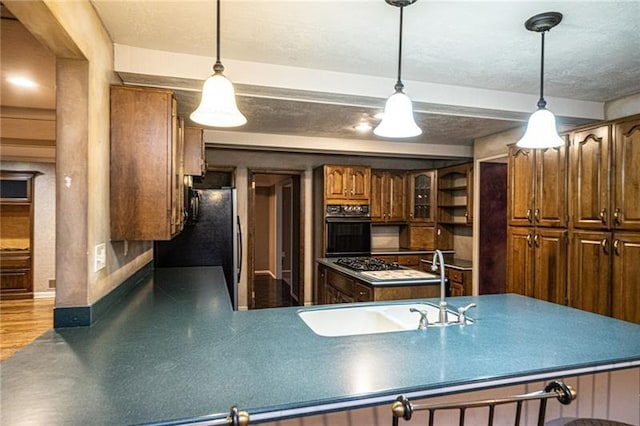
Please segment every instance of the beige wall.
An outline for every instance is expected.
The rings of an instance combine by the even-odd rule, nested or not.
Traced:
[[[100,299],[152,259],[152,246],[150,242],[110,243],[109,212],[109,85],[118,81],[113,71],[113,50],[111,41],[89,0],[62,2],[49,0],[25,2],[8,0],[4,3],[35,37],[57,55],[56,198],[57,213],[56,220],[56,307],[88,306]],[[107,267],[98,272],[93,272],[94,246],[101,243],[107,243]]]
[[[605,103],[605,119],[612,120],[640,113],[640,93],[639,93]]]

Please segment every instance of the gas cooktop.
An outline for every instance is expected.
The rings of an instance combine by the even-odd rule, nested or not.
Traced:
[[[375,271],[398,270],[402,268],[396,263],[390,263],[380,259],[372,257],[346,257],[344,258],[338,258],[335,262],[337,265],[357,271]]]

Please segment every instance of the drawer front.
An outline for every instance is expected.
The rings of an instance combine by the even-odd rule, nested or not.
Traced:
[[[419,256],[409,255],[402,255],[398,256],[398,263],[403,266],[414,267],[418,267],[420,264],[420,258]]]
[[[354,279],[347,277],[333,271],[329,270],[327,273],[327,284],[333,287],[348,296],[352,297],[353,293]]]
[[[30,259],[31,259],[29,255],[14,255],[8,256],[4,255],[0,257],[0,268],[29,268],[30,264]]]

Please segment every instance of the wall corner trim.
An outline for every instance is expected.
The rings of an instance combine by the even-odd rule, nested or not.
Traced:
[[[134,274],[125,280],[122,284],[115,288],[109,293],[92,305],[88,306],[62,307],[58,307],[54,308],[54,328],[61,328],[85,326],[90,326],[95,322],[117,302],[123,298],[142,282],[144,278],[153,271],[153,262],[149,262]]]

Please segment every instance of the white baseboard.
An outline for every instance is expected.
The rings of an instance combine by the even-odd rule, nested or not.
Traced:
[[[268,270],[257,270],[253,272],[256,275],[268,275],[275,279],[276,277],[274,273]]]
[[[34,292],[33,297],[35,299],[42,299],[55,298],[56,293],[54,289],[50,291]]]

